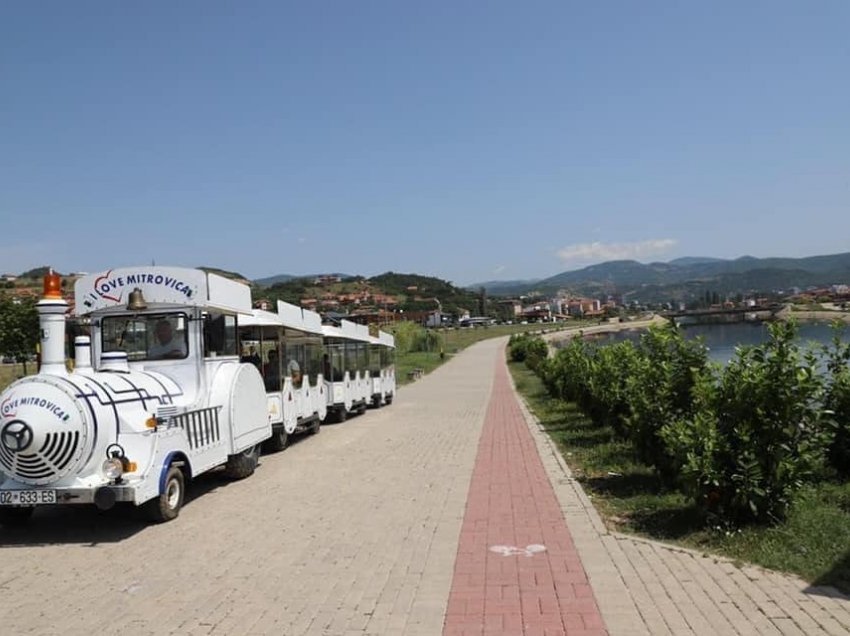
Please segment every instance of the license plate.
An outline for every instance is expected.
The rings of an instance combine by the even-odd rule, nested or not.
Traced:
[[[0,505],[30,505],[55,504],[57,500],[56,495],[56,491],[51,489],[44,490],[10,490],[0,491]]]

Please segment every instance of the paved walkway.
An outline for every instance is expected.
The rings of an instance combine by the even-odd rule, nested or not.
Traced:
[[[500,363],[504,339],[478,343],[414,385],[402,389],[394,405],[330,427],[278,454],[266,456],[254,477],[235,483],[213,475],[195,481],[195,497],[174,523],[150,527],[125,510],[101,514],[89,509],[63,508],[37,511],[32,528],[24,535],[0,529],[0,621],[3,635],[119,633],[146,634],[221,634],[438,636],[443,633],[568,634],[604,629],[610,634],[850,634],[850,602],[826,590],[809,589],[797,579],[750,568],[739,569],[727,561],[608,532],[544,434],[514,398]]]
[[[500,358],[496,363],[494,389],[479,447],[460,538],[453,585],[447,612],[444,636],[512,635],[523,634],[544,636],[602,636],[605,632],[597,605],[557,500],[508,378],[505,366]]]

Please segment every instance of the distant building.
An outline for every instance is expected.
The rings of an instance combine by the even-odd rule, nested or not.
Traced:
[[[519,301],[511,299],[503,299],[496,302],[505,314],[517,317],[522,314],[522,305]]]
[[[425,327],[440,327],[451,324],[452,316],[449,314],[444,313],[438,310],[429,313],[425,321]]]
[[[603,314],[600,301],[596,299],[579,298],[577,299],[570,299],[567,303],[567,313],[572,316],[597,316]]]

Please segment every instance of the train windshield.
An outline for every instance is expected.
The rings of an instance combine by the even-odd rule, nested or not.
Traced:
[[[127,316],[112,316],[103,318],[101,328],[103,352],[122,351],[127,353],[128,361],[175,359],[187,358],[188,352],[188,344],[187,315],[182,313],[172,313],[168,314],[150,314]]]

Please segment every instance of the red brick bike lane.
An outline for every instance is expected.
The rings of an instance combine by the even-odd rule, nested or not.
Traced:
[[[591,588],[555,495],[510,383],[502,356],[496,362],[494,384],[475,463],[461,533],[443,632],[443,636],[603,636],[607,633]]]

